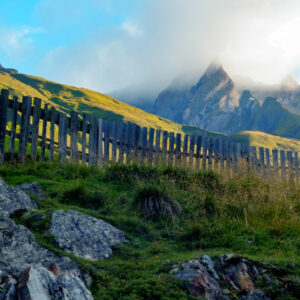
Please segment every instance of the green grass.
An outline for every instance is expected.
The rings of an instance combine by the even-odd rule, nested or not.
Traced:
[[[194,126],[181,125],[161,117],[151,114],[106,95],[91,90],[69,86],[49,81],[45,79],[24,74],[0,72],[0,89],[4,88],[9,90],[12,95],[19,97],[26,96],[37,97],[41,99],[43,103],[47,103],[54,107],[58,110],[67,113],[73,110],[77,111],[81,114],[85,113],[113,121],[120,121],[131,122],[143,127],[151,127],[155,129],[159,129],[182,134],[205,135],[215,138],[223,138],[233,142],[239,142],[260,147],[275,148],[282,150],[288,150],[299,151],[300,147],[300,140],[279,137],[260,132],[252,131],[241,132],[233,135],[227,135],[219,133],[206,131]],[[279,136],[281,132],[276,132]]]
[[[287,183],[263,177],[258,174],[245,174],[232,179],[221,176],[211,171],[195,171],[165,167],[157,168],[142,166],[112,166],[101,169],[68,164],[61,166],[57,164],[41,163],[31,163],[23,166],[17,165],[5,165],[0,168],[0,175],[8,184],[13,185],[35,181],[39,181],[49,197],[45,200],[38,202],[40,211],[46,214],[46,218],[41,221],[28,217],[15,216],[16,221],[29,227],[34,233],[38,241],[55,252],[69,256],[79,263],[94,279],[92,289],[95,299],[190,299],[183,285],[168,273],[173,265],[198,257],[204,253],[213,256],[229,253],[239,254],[253,259],[285,268],[288,262],[296,265],[290,276],[299,281],[300,271],[300,222],[299,218],[300,208],[300,186],[294,186]],[[58,249],[47,231],[53,210],[74,208],[89,215],[103,219],[125,231],[130,243],[115,249],[112,258],[91,262],[71,256]],[[182,207],[182,214],[171,218],[145,219],[135,205],[137,196],[145,186],[158,187],[151,194],[161,194],[177,201]]]

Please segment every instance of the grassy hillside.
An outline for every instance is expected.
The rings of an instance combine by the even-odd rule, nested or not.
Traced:
[[[97,92],[82,88],[78,88],[49,81],[42,78],[21,74],[15,72],[9,73],[1,71],[0,74],[0,89],[4,88],[9,89],[12,94],[21,98],[23,95],[41,98],[44,103],[48,103],[53,106],[62,111],[67,112],[73,109],[82,113],[86,113],[111,120],[132,122],[141,126],[151,127],[164,130],[188,134],[205,135],[213,137],[226,138],[232,141],[246,143],[251,145],[260,146],[271,148],[275,147],[285,150],[300,150],[300,141],[292,139],[283,138],[259,132],[253,132],[249,131],[227,136],[223,134],[211,132],[207,132],[197,127],[181,125],[163,118],[146,112],[142,110],[117,100],[111,97]]]
[[[28,227],[34,234],[38,242],[53,251],[71,257],[87,272],[93,277],[92,291],[95,299],[158,299],[196,299],[188,296],[185,286],[169,273],[173,265],[199,257],[204,253],[213,257],[226,253],[234,253],[285,269],[288,281],[299,282],[300,268],[299,236],[300,232],[299,213],[300,186],[293,186],[272,178],[261,177],[257,174],[242,174],[232,180],[207,171],[195,172],[183,169],[142,167],[134,166],[113,166],[102,169],[91,168],[68,164],[63,166],[43,163],[23,165],[8,165],[0,166],[0,175],[9,185],[39,181],[48,196],[46,200],[38,201],[39,206],[38,210],[45,218],[37,219],[29,213],[15,216],[15,221]],[[107,221],[123,230],[130,242],[123,246],[116,248],[112,257],[106,260],[90,261],[76,258],[58,249],[48,230],[53,210],[71,208]],[[152,199],[170,199],[177,201],[182,207],[182,213],[171,217],[148,218],[145,214],[149,209],[145,210],[138,204],[143,203],[145,194]],[[270,286],[266,284],[261,286],[271,299],[297,299],[289,294],[292,290],[284,291],[275,285]],[[231,299],[238,299],[233,294]]]

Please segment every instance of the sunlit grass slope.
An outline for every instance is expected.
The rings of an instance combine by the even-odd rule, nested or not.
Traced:
[[[205,135],[216,138],[225,138],[231,141],[245,143],[250,145],[261,146],[269,148],[276,148],[286,150],[300,150],[300,141],[295,139],[283,138],[256,131],[248,131],[242,132],[228,136],[220,133],[207,132],[197,127],[178,124],[158,116],[149,113],[101,93],[86,89],[69,86],[49,81],[45,79],[24,74],[0,72],[0,89],[5,88],[10,90],[11,94],[19,97],[26,96],[39,97],[43,103],[48,103],[61,111],[67,112],[73,109],[81,113],[85,113],[114,121],[120,121],[131,122],[142,126],[171,131],[176,133],[201,135]]]

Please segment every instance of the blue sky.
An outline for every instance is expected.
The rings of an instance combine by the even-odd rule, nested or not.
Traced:
[[[233,78],[242,75],[259,82],[270,83],[280,82],[286,75],[291,74],[300,81],[300,42],[298,30],[300,26],[300,0],[294,0],[175,0],[0,0],[0,64],[17,69],[21,72],[39,76],[58,82],[89,88],[103,92],[108,92],[129,87],[155,93],[168,86],[177,76],[196,79],[213,59],[218,58]]]
[[[100,34],[104,40],[108,32],[122,25],[133,14],[135,9],[139,6],[139,0],[66,0],[0,0],[0,33],[2,33],[1,43],[6,45],[0,46],[0,63],[6,66],[15,68],[25,73],[36,74],[39,63],[48,53],[57,48],[69,46],[82,40],[86,37],[95,33]]]

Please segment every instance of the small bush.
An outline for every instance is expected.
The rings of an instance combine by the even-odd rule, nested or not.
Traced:
[[[98,209],[104,206],[106,202],[107,198],[107,196],[101,191],[88,191],[86,187],[83,184],[79,183],[66,190],[61,193],[60,197],[60,201],[65,204],[77,205],[86,208],[94,209]]]
[[[134,207],[145,219],[156,220],[163,218],[170,218],[177,216],[181,213],[182,209],[179,203],[175,200],[170,198],[166,192],[158,187],[153,185],[149,185],[137,189],[134,196],[134,201],[133,203]]]

